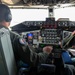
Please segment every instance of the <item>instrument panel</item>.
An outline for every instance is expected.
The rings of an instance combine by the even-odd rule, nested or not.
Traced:
[[[63,40],[64,36],[67,36],[67,33],[63,32],[65,31],[70,32],[68,31],[73,31],[75,26],[75,22],[73,21],[68,21],[64,19],[65,20],[59,21],[55,21],[55,18],[54,17],[50,18],[46,18],[46,21],[26,21],[22,23],[24,25],[29,27],[34,26],[31,28],[36,29],[34,28],[38,26],[40,28],[37,30],[26,32],[27,31],[23,32],[22,32],[24,37],[25,35],[28,42],[29,43],[33,45],[37,45],[38,46],[40,44],[44,44],[55,45],[59,45],[61,40]],[[29,35],[27,34],[32,34],[32,39],[29,39]]]

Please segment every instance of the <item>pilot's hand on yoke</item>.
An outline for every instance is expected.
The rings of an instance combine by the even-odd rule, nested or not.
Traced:
[[[52,46],[47,46],[43,48],[43,52],[48,53],[46,54],[50,54],[52,52],[53,48]]]

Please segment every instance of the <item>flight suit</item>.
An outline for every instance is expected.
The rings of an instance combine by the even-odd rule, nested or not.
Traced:
[[[30,47],[27,43],[24,38],[23,38],[18,34],[9,30],[10,34],[10,37],[13,49],[16,61],[20,60],[23,61],[23,62],[28,64],[32,66],[35,66],[41,63],[45,63],[46,60],[48,56],[48,54],[44,52],[40,53],[37,53],[32,50],[34,49]],[[2,28],[3,26],[0,25],[0,28]],[[6,29],[8,29],[7,27]],[[4,28],[5,28],[6,27],[4,27]]]

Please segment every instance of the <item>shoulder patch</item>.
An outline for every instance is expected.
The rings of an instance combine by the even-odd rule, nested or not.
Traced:
[[[27,45],[27,43],[25,39],[24,38],[20,38],[19,40],[20,44],[25,45]]]

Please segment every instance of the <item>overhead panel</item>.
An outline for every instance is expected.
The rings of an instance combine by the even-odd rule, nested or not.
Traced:
[[[55,5],[59,3],[64,3],[62,4],[66,3],[69,3],[75,0],[1,0],[1,2],[7,4],[12,5],[16,5],[14,4],[19,5],[27,5],[25,6],[30,5],[52,5],[50,6]]]

